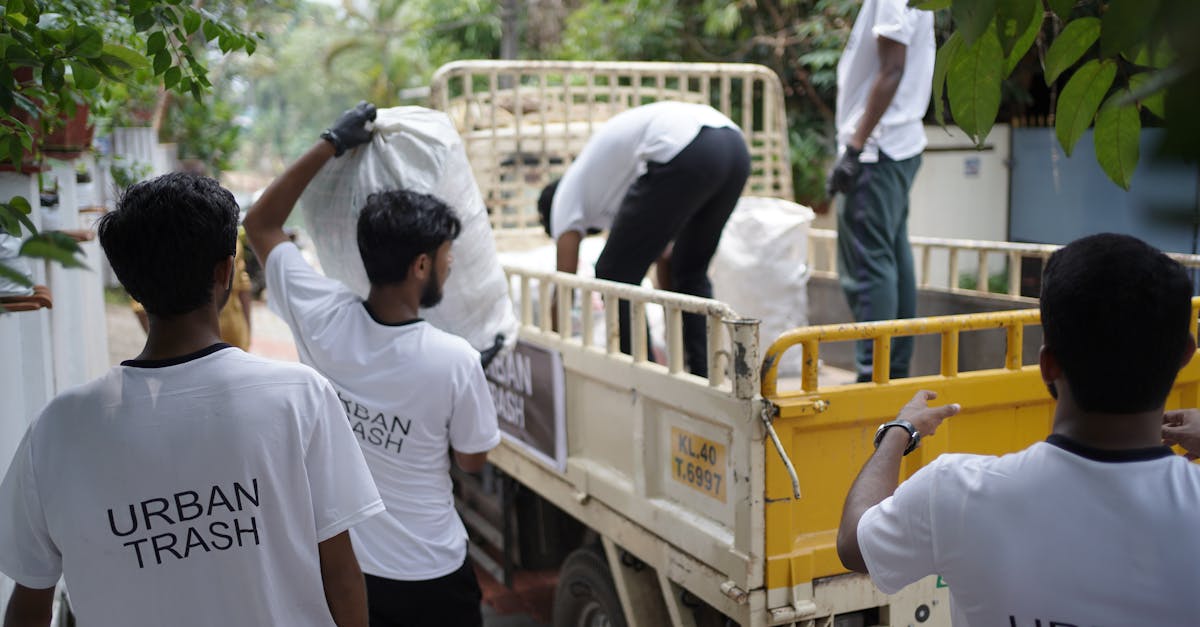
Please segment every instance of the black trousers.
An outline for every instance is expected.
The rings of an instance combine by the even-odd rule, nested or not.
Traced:
[[[459,569],[448,575],[436,579],[421,581],[403,581],[387,579],[365,574],[370,627],[482,627],[481,600],[481,591],[469,558]]]
[[[709,264],[716,250],[722,231],[740,196],[750,172],[750,155],[742,134],[735,129],[704,127],[688,146],[667,163],[648,162],[646,172],[630,186],[614,219],[606,245],[596,264],[596,277],[633,284],[640,284],[651,265],[673,241],[674,245],[670,265],[671,289],[676,292],[708,298],[712,296],[712,286],[707,274]],[[689,372],[701,376],[707,376],[706,325],[702,315],[684,314],[683,319],[684,355]],[[621,351],[631,353],[629,303],[623,300],[620,305]]]

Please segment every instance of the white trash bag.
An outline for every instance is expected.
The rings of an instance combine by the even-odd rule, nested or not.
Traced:
[[[725,226],[716,254],[710,265],[710,276],[714,290],[714,298],[728,304],[742,316],[761,320],[760,337],[764,349],[785,331],[807,325],[807,284],[810,273],[807,255],[808,232],[815,215],[810,208],[783,199],[758,197],[742,197]],[[786,352],[778,370],[782,376],[794,376],[800,373],[803,353],[797,348]]]
[[[452,245],[453,269],[445,284],[443,301],[434,308],[422,310],[421,315],[434,326],[467,339],[480,352],[492,347],[497,335],[503,335],[505,348],[511,348],[517,340],[518,325],[509,296],[505,275],[499,263],[487,211],[476,184],[460,137],[446,114],[421,107],[409,106],[378,110],[371,142],[327,163],[310,184],[301,198],[302,213],[315,243],[323,271],[365,298],[370,287],[359,255],[356,232],[358,215],[368,196],[374,192],[403,188],[436,196],[451,206],[462,223],[462,232]]]

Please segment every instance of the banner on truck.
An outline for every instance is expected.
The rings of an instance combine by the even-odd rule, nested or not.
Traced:
[[[566,462],[565,387],[561,354],[519,340],[514,350],[498,355],[485,370],[502,434],[510,441],[516,444],[547,465],[565,473]]]

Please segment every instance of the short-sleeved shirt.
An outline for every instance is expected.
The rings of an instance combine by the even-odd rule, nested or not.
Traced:
[[[467,454],[489,451],[501,441],[495,410],[477,351],[464,340],[420,320],[395,326],[376,322],[363,301],[338,281],[323,276],[307,263],[293,244],[287,242],[274,248],[265,262],[269,307],[290,325],[301,361],[312,366],[331,380],[388,509],[351,530],[355,551],[364,573],[396,580],[427,580],[447,575],[462,566],[466,556],[466,531],[453,506],[450,449]]]
[[[1200,614],[1200,596],[1195,592],[1200,578],[1200,468],[1163,447],[1134,451],[1097,451],[1056,435],[1021,452],[1003,456],[943,455],[902,483],[893,495],[864,513],[856,533],[872,580],[884,593],[893,593],[927,575],[938,574],[948,584],[955,627],[1002,625],[1138,625],[1194,625]]]
[[[895,95],[863,148],[861,160],[868,163],[877,161],[879,149],[897,161],[921,154],[927,142],[922,121],[928,109],[932,90],[933,67],[936,54],[932,12],[909,8],[907,0],[864,0],[837,68],[838,92],[836,106],[836,121],[839,149],[843,149],[856,132],[861,118],[865,111],[874,81],[880,69],[877,38],[883,37],[906,46],[905,69]]]
[[[64,576],[73,607],[82,625],[220,625],[241,626],[274,625],[333,626],[322,583],[317,545],[384,509],[333,388],[313,370],[302,365],[271,362],[220,343],[188,357],[156,362],[126,362],[101,378],[57,396],[29,428],[0,487],[0,570],[24,587],[49,588]]]
[[[694,140],[702,128],[739,128],[729,118],[710,106],[672,101],[662,101],[634,108],[613,116],[594,133],[559,182],[551,206],[551,234],[556,239],[567,231],[586,232],[590,229],[610,229],[623,199],[635,180],[647,171],[647,163],[668,163]]]

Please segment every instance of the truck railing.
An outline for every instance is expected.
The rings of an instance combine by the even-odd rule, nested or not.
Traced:
[[[515,236],[542,232],[535,204],[542,187],[563,174],[597,126],[619,112],[663,99],[709,104],[737,122],[744,132],[752,160],[752,171],[746,187],[746,194],[792,199],[792,180],[782,88],[777,75],[764,65],[742,64],[642,62],[497,61],[458,61],[440,67],[431,80],[431,106],[447,113],[457,127],[498,236]]]
[[[1023,243],[916,236],[910,236],[919,288],[968,295],[1010,299],[1016,302],[1036,302],[1036,297],[1022,296],[1022,280],[1024,264],[1036,260],[1042,267],[1051,254],[1062,246]],[[827,229],[811,229],[809,237],[808,259],[812,277],[837,279],[837,231]],[[965,260],[975,260],[974,287],[963,287],[959,285],[960,268]],[[1200,268],[1200,255],[1177,253],[1167,254],[1190,270]],[[988,287],[992,268],[1004,273],[1006,279],[1004,292],[993,292]],[[946,274],[933,272],[935,263],[945,263]]]
[[[751,398],[757,390],[744,371],[741,384],[737,382],[735,363],[736,354],[746,352],[746,338],[737,338],[737,328],[746,322],[726,304],[718,301],[599,279],[584,278],[573,274],[542,271],[507,264],[504,269],[509,279],[513,300],[519,303],[519,321],[522,327],[559,336],[563,341],[611,355],[620,355],[619,301],[630,302],[632,363],[663,367],[671,375],[690,376],[685,369],[682,345],[683,313],[705,316],[709,372],[706,380],[709,387],[719,388],[730,384],[738,398]],[[647,342],[647,306],[661,306],[664,313],[666,352],[666,365],[652,363]],[[603,321],[603,337],[598,337],[596,323]],[[571,302],[573,307],[555,307],[559,302]],[[726,325],[733,329],[733,334],[726,334]],[[574,314],[579,313],[578,329]]]

